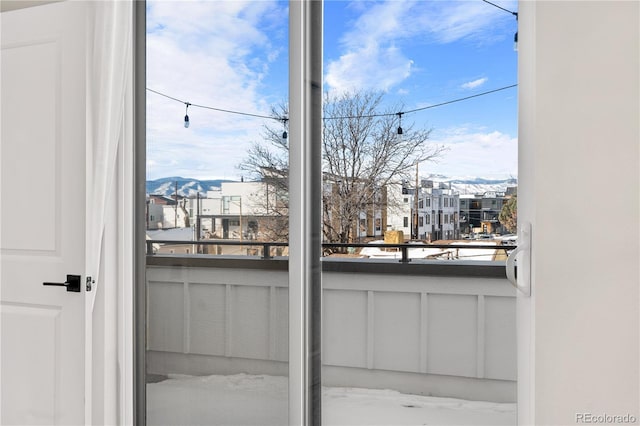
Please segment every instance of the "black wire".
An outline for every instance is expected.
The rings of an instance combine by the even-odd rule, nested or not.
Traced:
[[[369,118],[371,118],[389,116],[393,116],[401,114],[404,114],[401,112],[397,113],[378,113],[366,115],[343,116],[331,117],[324,117],[322,118],[326,120],[345,119]]]
[[[411,113],[428,109],[450,104],[482,96],[509,89],[513,88],[518,86],[518,84],[512,84],[514,85],[507,86],[473,95],[465,97],[428,106],[411,110],[406,111],[403,113]]]
[[[489,4],[493,6],[511,14],[517,17],[518,17],[518,13],[516,12],[511,11],[498,5],[487,0],[483,0],[484,2]]]
[[[499,88],[469,96],[410,110],[391,113],[380,113],[364,115],[329,117],[323,117],[323,119],[346,119],[371,118],[389,116],[401,116],[402,114],[406,114],[434,108],[467,100],[482,96],[513,88],[518,86],[518,84],[511,85]],[[274,117],[229,110],[202,105],[192,104],[149,88],[146,89],[151,92],[172,100],[194,107],[196,107],[223,112],[241,115],[275,120],[284,122],[288,121],[288,117]]]
[[[147,90],[151,92],[167,98],[190,106],[222,112],[240,115],[246,116],[250,116],[260,118],[271,119],[279,121],[285,121],[289,119],[282,117],[275,117],[249,113],[218,108],[202,105],[190,103],[173,97],[146,87]]]
[[[387,116],[400,116],[404,114],[412,113],[424,110],[438,107],[450,104],[459,102],[478,97],[513,88],[518,86],[518,84],[511,85],[469,96],[448,101],[436,104],[410,110],[393,113],[380,113],[368,115],[349,116],[329,117],[324,117],[324,119],[346,119],[365,118],[369,118]]]

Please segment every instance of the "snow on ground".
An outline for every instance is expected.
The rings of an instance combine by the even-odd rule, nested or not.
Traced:
[[[473,241],[455,241],[454,244],[459,245],[472,245],[476,246],[483,245],[491,247],[487,249],[472,249],[436,248],[420,243],[413,243],[417,247],[408,249],[408,257],[411,259],[433,259],[446,260],[451,259],[466,260],[493,261],[498,247],[497,242],[491,241]],[[401,259],[403,254],[399,251],[385,251],[378,247],[363,247],[360,252],[360,256],[377,259]],[[382,244],[383,240],[378,240],[371,243]]]
[[[147,384],[147,424],[151,426],[160,425],[172,425],[279,426],[287,424],[287,377],[238,374],[227,376],[192,376],[170,375],[168,380]],[[495,403],[403,394],[396,391],[354,388],[342,388],[324,387],[323,392],[323,425],[341,426],[354,425],[370,426],[377,425],[399,426],[412,425],[516,425],[516,404]]]

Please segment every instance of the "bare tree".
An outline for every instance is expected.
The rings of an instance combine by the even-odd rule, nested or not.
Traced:
[[[361,215],[371,210],[373,203],[385,209],[381,202],[388,203],[384,194],[386,186],[391,182],[409,178],[412,166],[425,161],[433,160],[442,155],[444,148],[427,144],[430,129],[418,129],[411,123],[402,122],[403,134],[397,134],[401,116],[400,108],[380,111],[383,99],[383,92],[366,92],[346,93],[333,97],[327,94],[324,100],[323,155],[323,229],[325,242],[352,242],[356,239]],[[266,179],[286,193],[288,162],[288,139],[282,138],[282,128],[268,127],[264,131],[266,144],[254,143],[240,168],[253,174],[261,179]],[[281,172],[276,183],[268,176],[275,170]],[[283,117],[287,107],[281,106],[279,111],[274,109],[274,115]]]
[[[265,183],[264,197],[261,193],[259,198],[252,199],[254,205],[258,206],[261,216],[259,234],[265,239],[273,241],[288,241],[288,158],[289,152],[288,139],[282,137],[286,127],[287,119],[281,118],[283,126],[265,126],[263,132],[263,143],[254,142],[251,146],[244,161],[238,167],[251,177]],[[271,115],[276,119],[289,116],[286,105],[282,104],[273,108]]]
[[[498,217],[499,221],[508,231],[513,233],[517,231],[517,196],[513,196],[503,205]]]
[[[178,203],[181,210],[183,214],[184,220],[184,227],[189,229],[190,225],[190,221],[188,212],[186,208],[186,205],[188,201],[185,197],[182,201]]]

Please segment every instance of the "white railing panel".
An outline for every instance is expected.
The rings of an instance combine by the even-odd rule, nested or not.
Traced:
[[[174,352],[183,352],[184,322],[183,283],[179,282],[162,282],[150,281],[148,291],[148,346],[150,350]]]
[[[274,323],[272,329],[272,333],[273,339],[271,339],[272,348],[271,353],[275,356],[271,359],[278,361],[287,361],[288,357],[288,338],[289,340],[288,327],[289,316],[288,313],[288,289],[280,287],[271,287],[274,289],[275,297],[273,308],[276,311],[271,313],[274,319]]]
[[[485,337],[485,375],[490,378],[508,380],[515,380],[517,375],[517,369],[515,351],[516,327],[516,309],[515,298],[511,297],[485,297]]]
[[[189,321],[189,328],[190,344],[188,348],[189,353],[209,355],[225,355],[226,314],[225,316],[226,308],[225,292],[226,286],[217,284],[197,284],[191,283],[188,287],[189,307],[190,316],[186,319]]]
[[[231,304],[231,333],[232,339],[231,356],[255,359],[269,359],[270,337],[270,329],[269,325],[270,315],[269,310],[270,306],[269,299],[270,291],[268,287],[246,286],[233,285],[232,289]]]
[[[477,358],[477,297],[469,295],[428,294],[428,348],[427,357],[428,373],[435,374],[470,377],[476,377]]]
[[[373,328],[374,332],[373,355],[373,365],[375,369],[416,372],[420,372],[420,337],[421,331],[420,326],[420,293],[390,292],[373,292],[374,299]]]
[[[323,304],[323,360],[324,364],[367,368],[367,292],[361,291],[351,291],[325,290]]]

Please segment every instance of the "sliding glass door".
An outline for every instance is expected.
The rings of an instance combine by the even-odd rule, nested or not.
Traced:
[[[505,257],[515,248],[515,204],[517,185],[516,55],[512,45],[517,23],[504,13],[516,7],[516,2],[478,2],[166,1],[146,0],[146,152],[144,330],[145,409],[147,424],[268,425],[299,424],[515,424],[515,293],[504,276]]]

